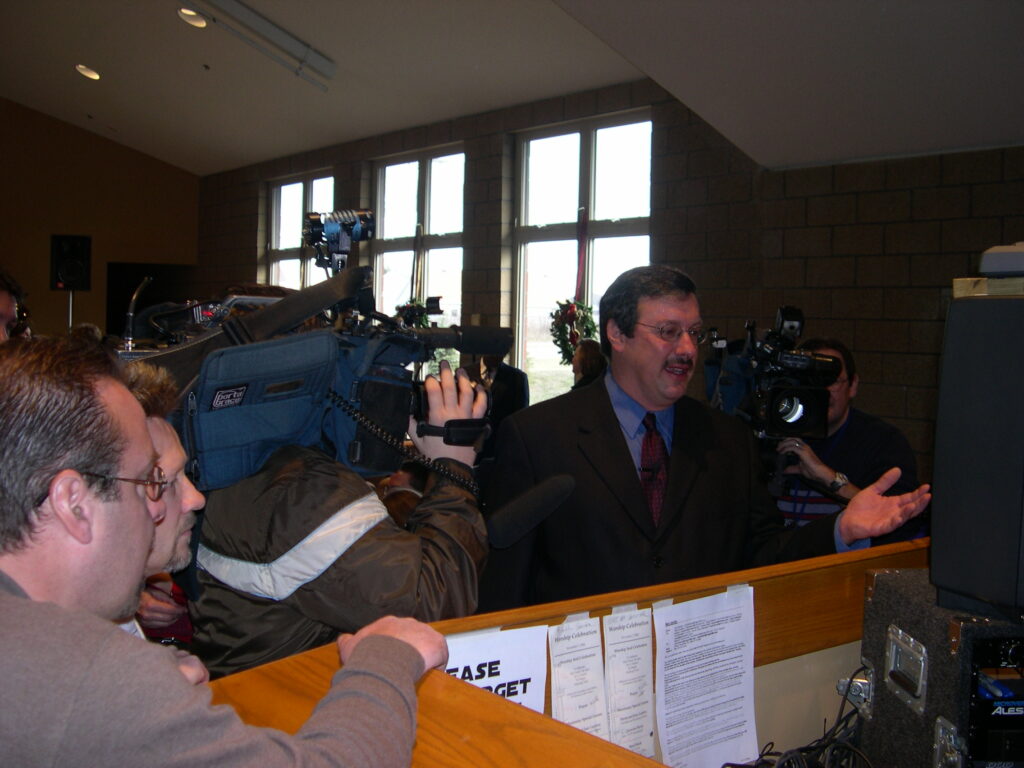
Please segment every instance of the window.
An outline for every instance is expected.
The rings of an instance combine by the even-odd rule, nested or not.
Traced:
[[[444,327],[461,321],[463,251],[462,246],[464,173],[465,155],[449,152],[431,152],[411,159],[382,162],[377,166],[377,233],[373,243],[375,258],[375,293],[378,311],[393,316],[396,307],[413,300],[425,303],[426,297],[439,296],[442,316],[431,315],[429,320]]]
[[[571,368],[561,364],[561,356],[550,335],[550,316],[559,301],[576,298],[592,307],[596,318],[599,301],[608,285],[624,270],[649,263],[651,123],[634,115],[589,122],[569,131],[565,128],[524,134],[519,141],[520,173],[519,220],[515,232],[519,270],[519,286],[516,336],[522,365],[530,377],[531,404],[567,391],[573,383]]]
[[[302,247],[302,229],[306,212],[324,213],[334,211],[334,178],[329,176],[303,179],[273,186],[270,197],[270,240],[268,250],[269,283],[297,289],[323,281],[328,277],[326,271],[315,266],[315,261]]]

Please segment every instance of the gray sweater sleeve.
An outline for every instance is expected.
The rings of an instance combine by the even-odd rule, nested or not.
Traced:
[[[245,725],[230,706],[211,706],[209,687],[190,685],[178,671],[172,655],[164,648],[128,636],[114,625],[19,599],[17,607],[23,622],[39,617],[31,608],[44,608],[43,624],[31,629],[22,623],[0,633],[5,704],[0,729],[6,760],[12,765],[80,766],[87,765],[137,765],[200,768],[303,766],[408,766],[416,728],[415,684],[423,671],[423,659],[413,647],[389,637],[368,637],[360,643],[306,723],[296,734]]]

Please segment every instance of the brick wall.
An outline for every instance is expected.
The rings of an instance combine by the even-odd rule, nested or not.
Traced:
[[[514,133],[522,129],[648,106],[654,123],[652,174],[652,261],[683,266],[698,282],[704,318],[731,338],[742,337],[744,321],[754,319],[762,330],[771,326],[777,307],[788,303],[804,310],[807,335],[837,336],[854,351],[862,380],[858,405],[902,427],[919,455],[922,476],[929,479],[942,327],[954,277],[974,274],[980,252],[992,245],[1024,240],[1024,147],[777,171],[764,170],[701,119],[651,81],[641,81],[451,120],[292,156],[201,180],[199,264],[196,289],[212,294],[226,283],[259,276],[267,237],[263,217],[268,182],[316,170],[334,170],[337,208],[370,205],[370,160],[458,141],[466,151],[464,313],[490,325],[510,322],[514,287],[510,233],[513,204]],[[692,395],[704,391],[697,380]],[[365,263],[367,248],[356,255]]]

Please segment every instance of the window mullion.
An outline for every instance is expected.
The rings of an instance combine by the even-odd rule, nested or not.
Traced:
[[[594,234],[590,225],[590,220],[593,214],[595,161],[594,157],[595,129],[589,128],[581,131],[580,152],[580,206],[585,209],[587,220],[587,233],[585,245],[586,255],[582,266],[581,295],[577,298],[583,301],[591,293],[592,271],[591,263],[593,251],[592,245]]]
[[[644,235],[649,234],[649,217],[640,217],[626,220],[611,220],[591,221],[588,225],[588,235],[592,238],[608,237],[632,235]]]

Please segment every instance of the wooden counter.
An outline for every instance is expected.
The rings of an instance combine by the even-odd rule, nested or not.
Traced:
[[[734,584],[750,584],[754,589],[755,621],[755,667],[856,641],[861,635],[865,573],[879,569],[927,567],[929,540],[922,540],[651,587],[434,623],[439,632],[451,634],[498,626],[511,627],[561,623],[567,615],[588,611],[593,615],[609,614],[613,606],[632,602],[645,606],[664,599],[688,600],[720,592]],[[414,766],[478,766],[496,765],[650,766],[656,763],[434,670],[420,682],[419,730],[413,758]],[[246,722],[294,732],[306,720],[340,663],[334,644],[212,682],[215,703],[231,703]]]
[[[412,765],[419,767],[480,768],[486,766],[536,766],[559,765],[623,768],[661,765],[638,755],[433,669],[418,683],[419,721]],[[330,679],[339,667],[338,654],[333,644],[212,682],[215,703],[230,703],[247,723],[295,732],[309,716],[318,700],[327,692]]]

